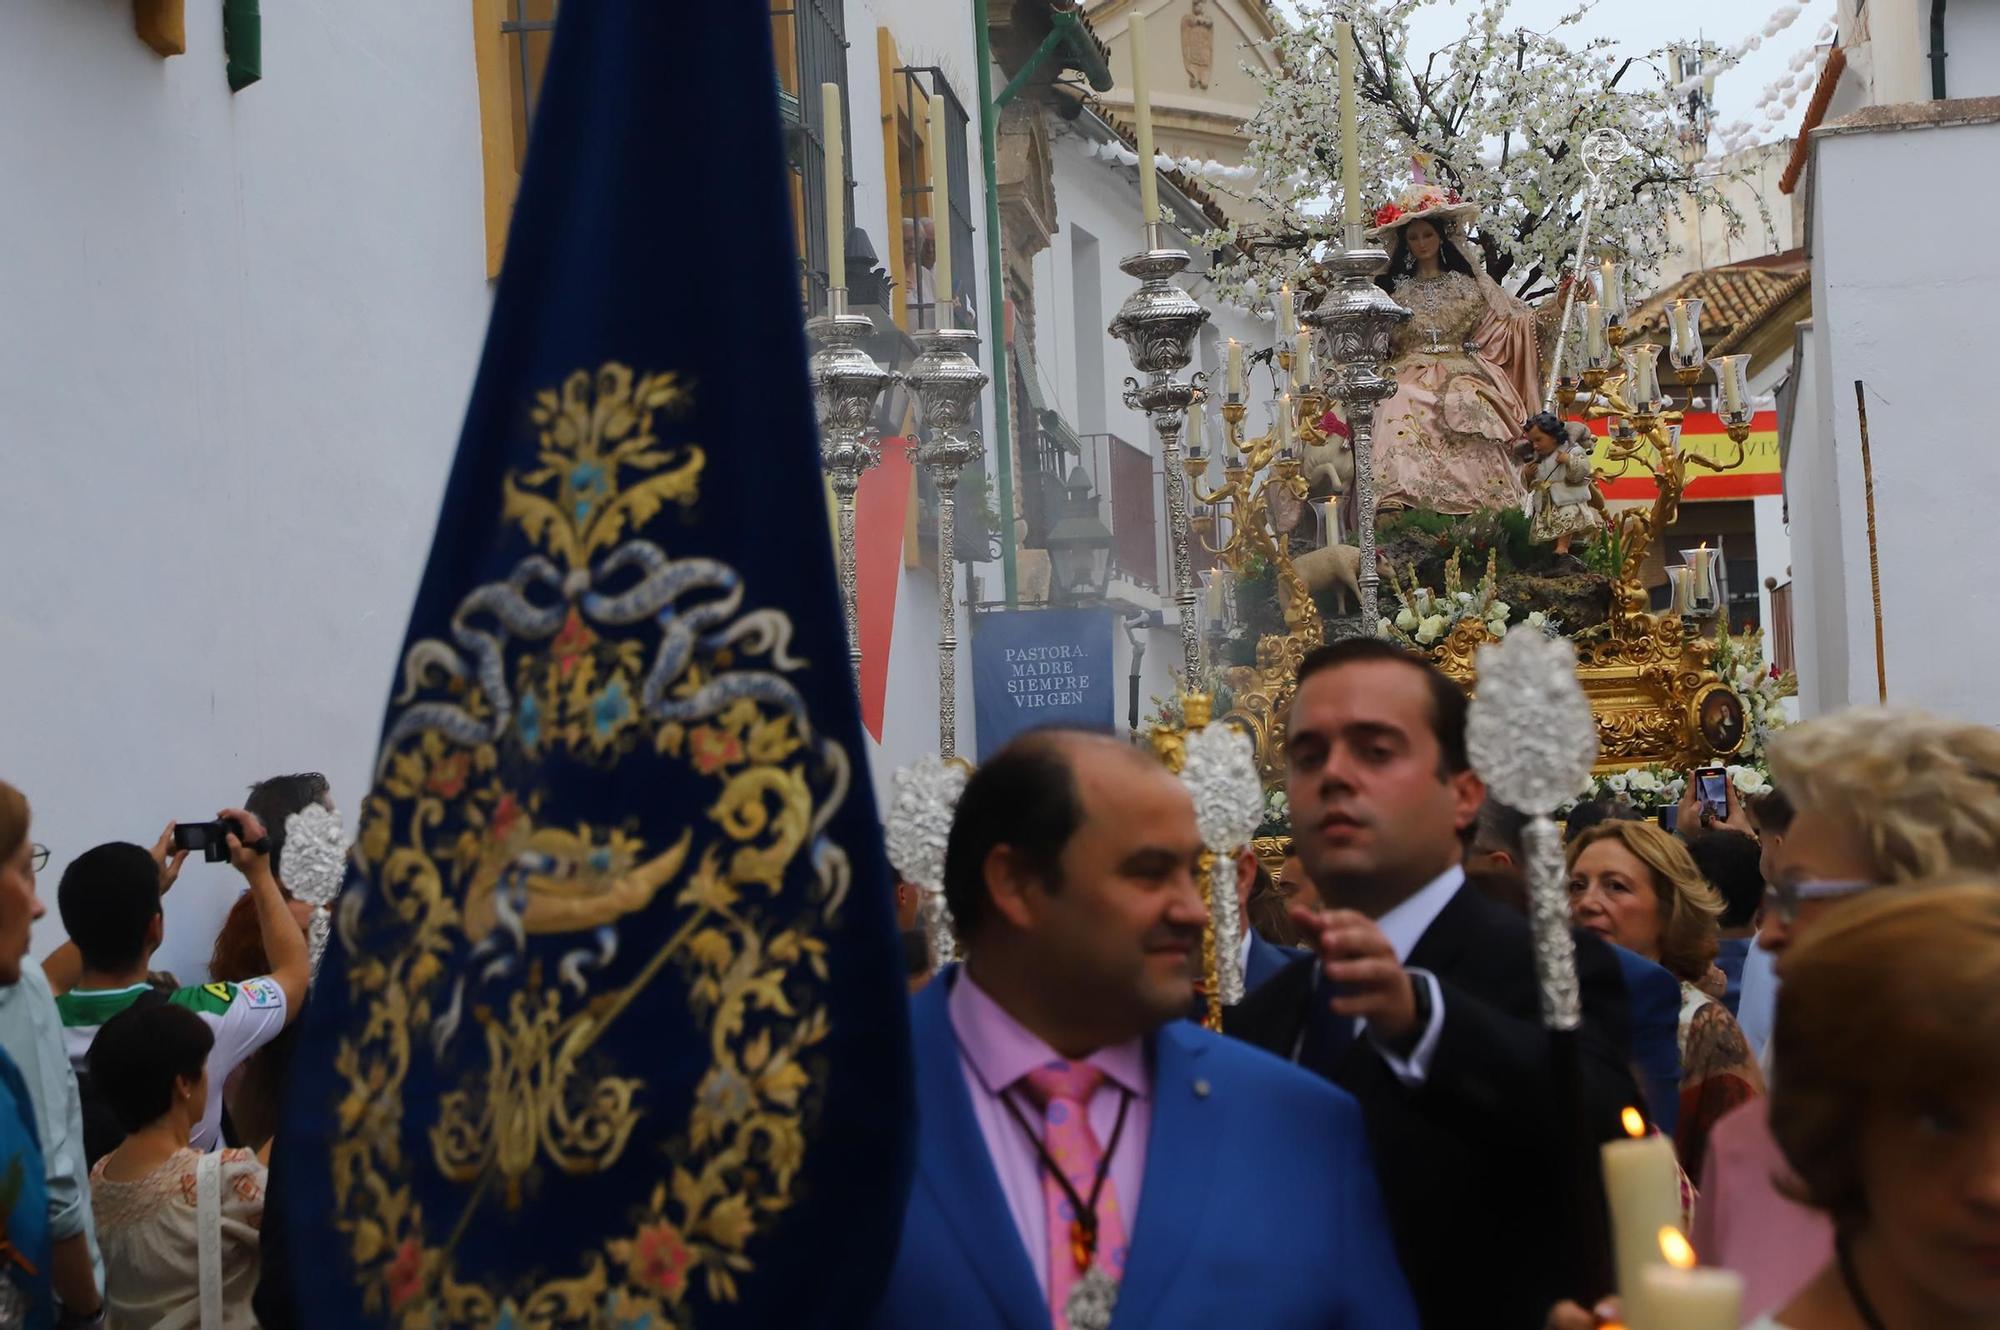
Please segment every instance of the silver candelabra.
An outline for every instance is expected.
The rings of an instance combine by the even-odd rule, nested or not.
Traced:
[[[1187,251],[1166,247],[1160,223],[1151,221],[1144,226],[1142,252],[1122,260],[1120,269],[1141,282],[1109,326],[1110,334],[1125,341],[1133,366],[1146,377],[1143,385],[1137,378],[1126,378],[1125,403],[1146,413],[1160,437],[1169,523],[1172,592],[1179,614],[1186,689],[1197,689],[1202,676],[1203,652],[1190,557],[1190,517],[1181,443],[1188,408],[1204,398],[1203,375],[1197,374],[1185,382],[1174,377],[1190,363],[1194,340],[1211,315],[1172,279],[1191,262]]]
[[[845,287],[829,289],[827,314],[807,322],[808,333],[819,344],[808,362],[820,426],[822,462],[837,500],[838,559],[850,663],[858,684],[861,656],[858,631],[855,498],[862,475],[880,461],[880,445],[873,423],[877,400],[893,378],[860,344],[875,331],[871,317],[848,312]]]
[[[1342,402],[1351,428],[1359,567],[1357,579],[1365,632],[1379,635],[1378,575],[1375,528],[1378,499],[1372,457],[1373,433],[1378,405],[1397,392],[1397,380],[1385,371],[1396,332],[1413,315],[1375,284],[1373,279],[1389,267],[1388,252],[1362,244],[1358,234],[1350,233],[1348,246],[1326,260],[1338,283],[1303,320],[1315,329],[1315,358],[1326,394]]]
[[[939,629],[939,755],[946,760],[955,756],[956,647],[953,566],[956,490],[962,468],[981,457],[983,449],[978,432],[968,427],[975,404],[988,379],[975,362],[980,337],[974,331],[944,327],[915,334],[921,352],[903,377],[918,400],[927,434],[915,451],[914,460],[928,471],[938,492],[937,522]]]

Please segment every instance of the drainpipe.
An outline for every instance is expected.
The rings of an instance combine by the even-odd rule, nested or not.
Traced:
[[[1942,100],[1947,98],[1945,64],[1948,54],[1945,48],[1945,17],[1947,0],[1932,0],[1930,12],[1930,44],[1929,59],[1931,63],[1933,100]]]
[[[1004,595],[1009,608],[1017,605],[1018,593],[1010,416],[1011,383],[1007,370],[1007,348],[1005,338],[1005,290],[997,183],[997,137],[1000,114],[1040,66],[1057,48],[1068,47],[1070,63],[1084,73],[1094,89],[1107,92],[1112,85],[1111,74],[1075,13],[1075,0],[1051,12],[1051,32],[996,99],[992,87],[993,61],[988,20],[989,0],[972,0],[979,85],[989,280],[989,322],[995,392],[995,437]]]

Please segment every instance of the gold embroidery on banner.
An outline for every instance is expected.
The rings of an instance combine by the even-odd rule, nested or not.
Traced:
[[[844,799],[850,775],[843,750],[813,734],[791,684],[790,621],[776,609],[742,610],[742,579],[719,560],[676,560],[636,534],[671,504],[693,505],[706,459],[698,445],[661,445],[653,420],[691,405],[683,379],[609,364],[535,396],[539,466],[504,479],[503,511],[539,549],[509,581],[475,589],[452,620],[452,638],[413,646],[375,788],[365,801],[356,855],[375,893],[368,930],[348,947],[346,980],[366,1019],[339,1044],[335,1065],[345,1085],[331,1159],[336,1215],[369,1312],[407,1330],[465,1326],[693,1326],[700,1302],[734,1302],[759,1230],[786,1209],[805,1154],[818,1047],[827,1037],[825,926],[845,899],[847,864],[838,847],[816,841]],[[663,1177],[622,1229],[568,1273],[506,1272],[507,1288],[488,1287],[459,1267],[456,1248],[486,1205],[518,1210],[556,1175],[590,1175],[622,1163]],[[715,791],[689,813],[708,824],[650,844],[637,828],[549,822],[539,790],[513,787],[506,774],[550,752],[600,766],[639,750],[680,762]],[[659,1101],[652,1064],[620,1066],[601,1036],[672,964],[710,1049],[680,1135],[656,1158],[625,1158],[637,1124],[681,1107]],[[463,1189],[453,1214],[425,1214],[412,1186],[403,1096],[414,1066],[430,1059],[447,1083],[423,1140],[436,1173]],[[624,987],[593,993],[588,976],[617,954],[619,924],[673,887],[674,928]],[[787,869],[809,855],[820,882],[812,900],[778,909]],[[531,937],[568,948],[552,966],[527,954]]]

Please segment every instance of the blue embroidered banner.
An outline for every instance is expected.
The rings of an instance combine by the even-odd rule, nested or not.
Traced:
[[[1052,726],[1112,731],[1116,726],[1113,647],[1116,612],[1107,608],[1003,611],[980,614],[974,621],[971,644],[977,749],[981,761],[1022,731]]]
[[[273,1175],[281,1269],[293,1279],[298,1323],[314,1327],[828,1327],[858,1324],[878,1292],[899,1233],[910,1112],[902,969],[828,541],[784,538],[826,527],[767,12],[754,5],[595,0],[562,7],[480,371],[397,675],[335,933],[307,1009]]]

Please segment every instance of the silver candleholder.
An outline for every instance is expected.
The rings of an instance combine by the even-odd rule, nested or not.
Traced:
[[[1396,332],[1411,316],[1372,280],[1389,267],[1389,253],[1379,248],[1353,243],[1326,261],[1337,283],[1302,320],[1315,329],[1315,357],[1325,394],[1341,401],[1352,433],[1353,475],[1359,555],[1358,581],[1364,630],[1371,636],[1380,633],[1376,539],[1377,494],[1372,457],[1373,433],[1378,404],[1397,393],[1397,381],[1386,370]]]
[[[918,401],[926,431],[913,459],[927,470],[937,490],[938,607],[939,755],[947,760],[955,756],[955,661],[957,648],[952,557],[955,537],[955,493],[962,469],[982,456],[983,447],[978,431],[967,428],[980,393],[989,380],[975,362],[980,338],[973,330],[938,328],[915,333],[920,352],[903,378]]]
[[[1204,397],[1203,375],[1181,382],[1174,377],[1191,362],[1194,341],[1211,314],[1172,280],[1191,262],[1187,251],[1166,247],[1161,224],[1155,222],[1144,225],[1142,252],[1122,260],[1120,269],[1141,282],[1109,326],[1109,332],[1125,342],[1133,365],[1146,379],[1127,378],[1124,396],[1127,405],[1145,412],[1160,436],[1168,514],[1172,595],[1178,609],[1186,689],[1197,690],[1202,673],[1203,654],[1190,554],[1191,526],[1181,441],[1188,409]]]
[[[861,656],[858,631],[855,498],[862,475],[880,461],[880,445],[873,423],[878,398],[894,378],[860,344],[876,331],[871,317],[849,313],[845,288],[830,289],[827,314],[808,321],[807,332],[819,344],[808,362],[820,427],[822,463],[837,500],[838,560],[850,663],[858,684]]]

